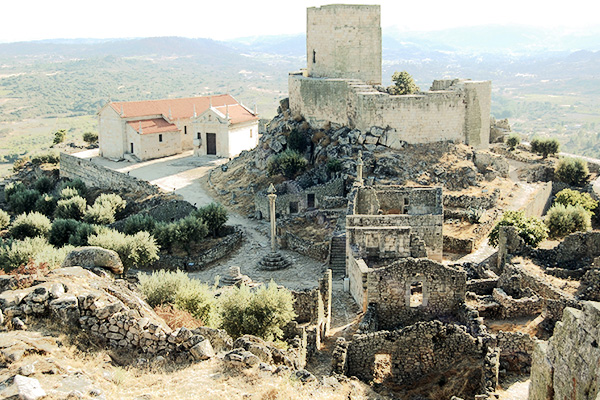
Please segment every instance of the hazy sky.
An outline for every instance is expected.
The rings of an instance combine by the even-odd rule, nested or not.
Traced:
[[[299,33],[305,31],[305,7],[336,3],[331,2],[300,0],[220,0],[203,1],[109,0],[92,1],[88,0],[7,0],[1,2],[0,42],[6,42],[58,38],[105,38],[162,36],[206,37],[218,40],[249,36],[271,34]],[[350,0],[337,3],[382,4],[382,24],[384,28],[395,25],[401,30],[434,30],[453,27],[492,24],[517,24],[547,27],[563,27],[580,29],[586,26],[598,24],[596,11],[591,9],[593,2],[589,0],[556,1],[552,0],[505,0],[501,1],[475,0],[432,1],[426,0],[381,0],[376,2],[354,1]]]

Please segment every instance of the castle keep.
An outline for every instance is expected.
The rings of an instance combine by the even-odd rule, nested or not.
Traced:
[[[426,143],[449,140],[466,143],[478,148],[486,148],[489,143],[491,96],[491,81],[449,80],[435,80],[429,91],[410,95],[389,95],[381,85],[382,46],[380,22],[380,6],[364,5],[330,5],[307,9],[307,69],[289,74],[289,99],[291,111],[303,117],[314,127],[324,126],[330,122],[365,131],[377,126],[385,130],[383,143],[389,148],[400,149],[404,143]]]

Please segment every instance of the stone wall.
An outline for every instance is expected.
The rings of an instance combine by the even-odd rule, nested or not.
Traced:
[[[433,321],[431,322],[421,322],[403,329],[390,332],[386,331],[354,335],[351,343],[341,343],[347,348],[334,350],[338,370],[345,370],[348,376],[356,376],[362,380],[406,386],[413,385],[423,379],[431,378],[435,375],[441,376],[445,372],[450,371],[468,359],[468,366],[478,370],[475,380],[470,382],[476,389],[471,395],[484,393],[487,385],[485,381],[486,372],[482,361],[487,353],[487,349],[474,337],[467,333],[460,326]],[[339,361],[343,361],[342,354],[346,352],[345,365],[341,366]],[[495,382],[489,385],[495,387]]]
[[[284,232],[281,242],[284,248],[294,251],[298,253],[319,261],[326,261],[329,255],[329,242],[323,243],[316,243],[302,238],[290,232]]]
[[[494,288],[492,294],[493,299],[500,305],[501,318],[507,319],[512,318],[516,318],[526,316],[531,316],[538,315],[542,312],[543,306],[543,299],[534,294],[528,297],[514,298],[506,293],[505,291],[500,288]]]
[[[558,322],[553,335],[548,342],[537,342],[534,350],[531,375],[531,383],[529,389],[529,399],[534,400],[571,399],[597,399],[600,394],[600,352],[600,303],[594,302],[584,302],[583,310],[566,308],[563,315],[562,322]]]
[[[381,143],[390,148],[399,149],[406,143],[427,143],[447,140],[462,142],[485,149],[489,143],[491,96],[491,81],[479,82],[461,81],[446,90],[425,92],[413,95],[393,96],[379,91],[359,81],[339,79],[318,79],[306,77],[299,73],[292,73],[289,77],[289,90],[290,108],[294,114],[302,115],[313,127],[322,127],[331,122],[366,132],[375,127],[387,127]]]
[[[443,201],[444,207],[454,207],[468,209],[483,209],[488,210],[496,207],[500,194],[500,189],[495,189],[492,193],[479,195],[468,195],[464,194],[458,195],[444,194]]]
[[[368,275],[370,269],[363,259],[354,257],[352,251],[347,252],[347,268],[346,275],[348,276],[350,293],[355,301],[361,308],[365,312],[368,304],[367,299]]]
[[[539,217],[543,216],[550,206],[552,199],[552,190],[553,186],[552,182],[547,182],[543,184],[540,184],[538,188],[530,195],[529,200],[524,207],[521,208],[524,212],[527,217]]]
[[[83,159],[75,156],[64,153],[60,153],[60,178],[81,179],[87,186],[113,190],[117,189],[132,192],[139,193],[143,195],[154,195],[160,192],[159,188],[145,181],[98,165],[87,159]]]
[[[500,347],[500,360],[501,368],[510,371],[515,371],[524,373],[528,373],[531,365],[531,359],[535,343],[535,339],[528,334],[520,332],[509,332],[499,331],[496,335],[496,344],[499,349]]]
[[[464,303],[466,286],[466,273],[452,267],[443,265],[429,259],[413,259],[409,258],[378,269],[372,269],[368,274],[368,304],[376,307],[378,325],[380,329],[393,329],[420,321],[456,314],[459,308]]]

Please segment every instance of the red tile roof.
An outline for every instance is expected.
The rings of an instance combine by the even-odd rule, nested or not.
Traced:
[[[169,132],[179,132],[179,128],[174,124],[170,123],[162,118],[157,118],[153,119],[133,121],[126,122],[137,132],[143,134],[147,134]],[[139,131],[141,126],[141,132]]]
[[[112,108],[124,118],[140,117],[154,115],[163,115],[171,120],[184,119],[193,117],[195,111],[198,116],[208,109],[210,105],[220,110],[223,109],[222,113],[225,114],[225,106],[229,104],[231,122],[234,124],[247,121],[258,120],[258,116],[244,107],[234,98],[227,94],[221,95],[185,98],[126,102],[113,102],[109,103]]]

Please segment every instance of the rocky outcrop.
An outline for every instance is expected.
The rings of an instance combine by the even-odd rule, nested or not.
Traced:
[[[115,251],[93,246],[89,246],[85,247],[79,247],[69,253],[66,257],[61,267],[70,267],[79,266],[86,269],[101,268],[107,269],[116,274],[122,274],[124,270],[123,265],[118,255]]]

